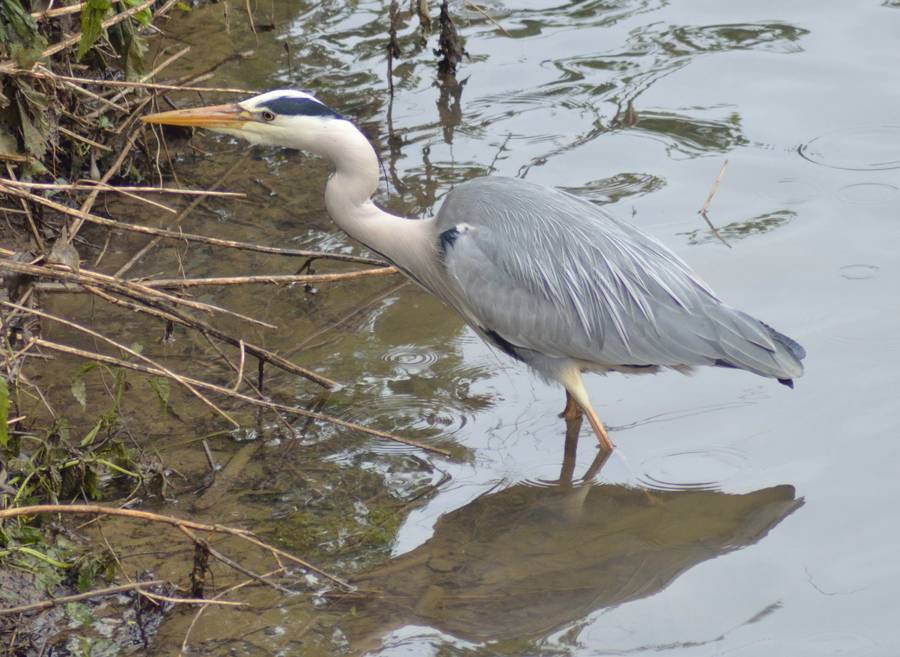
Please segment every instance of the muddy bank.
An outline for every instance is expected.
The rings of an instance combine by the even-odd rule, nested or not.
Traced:
[[[147,649],[163,616],[182,604],[185,618],[213,615],[200,601],[258,587],[311,600],[350,588],[339,578],[385,559],[407,512],[426,501],[445,478],[427,460],[428,453],[451,454],[440,423],[405,439],[386,408],[384,418],[361,417],[354,396],[329,397],[337,383],[315,357],[336,331],[354,330],[399,283],[379,259],[322,242],[291,244],[294,238],[264,241],[240,229],[230,236],[208,220],[237,202],[253,213],[263,206],[259,190],[278,196],[279,181],[244,176],[266,164],[258,159],[222,170],[195,168],[188,181],[160,185],[164,171],[192,156],[195,146],[182,135],[155,134],[140,127],[136,118],[185,90],[193,91],[222,66],[254,57],[252,50],[199,50],[212,59],[182,68],[193,48],[179,38],[144,41],[152,25],[173,31],[190,12],[178,2],[111,3],[16,13],[18,42],[5,42],[4,83],[14,111],[6,114],[6,175],[0,182],[8,230],[0,241],[5,366],[0,413],[2,463],[0,568],[8,575],[2,605],[11,612],[0,630],[20,654],[78,650],[108,654]],[[186,516],[210,528],[235,523],[234,539],[199,536],[180,524],[182,545],[173,549],[172,537],[150,524],[142,550],[133,549],[145,518],[71,520],[48,509],[17,512],[43,502],[97,502]],[[272,290],[269,299],[296,298],[307,338],[298,345],[292,334],[262,319],[270,310],[229,308],[259,301],[259,286]],[[217,6],[207,11],[243,39],[266,31],[266,22],[247,22]],[[106,595],[106,588],[148,578],[160,584]],[[382,444],[401,441],[398,453],[372,454],[365,435]],[[219,249],[236,255],[216,272],[208,258]],[[247,547],[243,527],[249,524],[266,542]],[[229,613],[245,605],[238,598],[210,602]],[[326,305],[332,287],[347,308]],[[299,224],[310,228],[327,224],[321,214]],[[10,26],[15,2],[4,7],[4,26]],[[50,598],[73,598],[63,606],[40,603]],[[233,98],[236,88],[206,88]],[[21,57],[26,36],[34,59]],[[296,209],[296,196],[279,211]]]

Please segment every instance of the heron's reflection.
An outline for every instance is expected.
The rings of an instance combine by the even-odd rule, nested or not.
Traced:
[[[596,610],[654,595],[698,563],[753,544],[803,503],[789,484],[742,494],[730,494],[711,490],[651,491],[628,486],[591,483],[607,456],[601,453],[580,480],[574,480],[577,433],[569,429],[560,480],[544,486],[522,484],[480,497],[467,505],[440,518],[432,538],[419,547],[356,579],[356,583],[365,589],[382,591],[365,611],[368,639],[375,638],[370,621],[380,625],[379,636],[405,624],[425,624],[468,641],[540,638]]]

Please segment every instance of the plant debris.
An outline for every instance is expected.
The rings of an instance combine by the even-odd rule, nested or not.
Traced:
[[[344,590],[344,581],[240,529],[207,525],[94,503],[114,499],[118,507],[171,495],[173,470],[131,436],[125,406],[137,391],[152,392],[145,414],[158,413],[160,424],[179,419],[175,401],[179,393],[197,398],[214,428],[227,433],[248,425],[248,408],[269,415],[284,438],[296,439],[315,425],[326,425],[448,456],[449,451],[321,412],[318,393],[340,387],[326,374],[266,347],[264,338],[251,337],[276,327],[261,320],[209,302],[195,291],[228,286],[331,285],[396,274],[396,269],[379,259],[237,241],[181,231],[184,219],[212,198],[242,199],[244,195],[224,190],[241,159],[204,189],[161,183],[171,162],[165,136],[141,125],[138,118],[182,93],[251,94],[253,90],[201,86],[216,68],[174,78],[169,68],[191,52],[189,46],[151,51],[147,42],[157,24],[191,8],[175,0],[91,0],[60,5],[32,0],[0,1],[0,208],[5,228],[0,231],[0,564],[0,631],[14,655],[56,654],[75,640],[82,655],[107,649],[84,619],[116,616],[135,636],[132,644],[113,632],[111,643],[145,649],[154,627],[173,604],[199,605],[201,614],[207,605],[238,606],[226,593],[260,582],[283,594],[303,590],[303,573],[311,573]],[[81,533],[62,520],[61,512],[124,515],[146,522],[169,522],[190,540],[194,558],[180,584],[125,572],[107,541],[105,551],[89,550]],[[274,261],[301,258],[295,274],[278,273],[277,266],[216,278],[184,267],[139,278],[130,272],[166,243],[195,248],[251,251]],[[132,341],[130,322],[159,329],[162,345],[180,336],[194,341],[205,357],[185,362]],[[223,533],[272,555],[273,570],[256,573],[200,532]],[[141,204],[152,217],[138,224],[116,218],[105,201],[114,196]],[[224,591],[205,579],[213,560],[248,578]],[[266,366],[297,380],[297,391],[281,397],[264,389]],[[71,381],[47,381],[46,362],[57,359],[81,364]],[[74,320],[60,298],[91,308],[92,322]],[[377,530],[391,536],[397,520],[391,515]],[[313,262],[333,262],[338,270],[313,271]],[[126,261],[110,264],[108,253],[125,251]],[[59,631],[68,623],[78,631]],[[207,446],[212,471],[216,465]]]

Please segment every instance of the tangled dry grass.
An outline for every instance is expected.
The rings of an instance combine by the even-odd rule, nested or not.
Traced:
[[[324,392],[338,387],[338,382],[250,339],[240,327],[276,327],[230,308],[198,300],[191,290],[228,286],[320,285],[396,274],[396,269],[377,259],[231,240],[181,230],[189,215],[210,199],[240,199],[243,195],[225,189],[242,163],[241,159],[203,190],[167,184],[172,162],[164,137],[141,125],[138,117],[151,111],[173,107],[176,94],[248,95],[255,90],[202,86],[225,61],[251,55],[239,52],[209,69],[176,78],[167,73],[191,48],[152,52],[147,40],[187,7],[176,0],[93,0],[63,4],[38,0],[10,0],[0,4],[0,334],[0,555],[23,555],[53,565],[54,559],[27,530],[43,516],[58,518],[60,513],[116,514],[174,525],[192,541],[200,560],[213,558],[247,576],[250,581],[285,588],[271,579],[285,576],[284,560],[346,588],[342,581],[240,530],[108,507],[73,505],[34,506],[40,502],[90,501],[100,496],[96,480],[104,472],[140,480],[142,471],[119,454],[97,450],[98,432],[116,423],[115,412],[103,416],[85,437],[72,443],[37,375],[52,358],[82,359],[87,367],[105,367],[116,374],[113,398],[123,395],[125,370],[155,381],[167,380],[212,410],[225,430],[241,426],[231,407],[258,407],[295,436],[298,417],[443,455],[448,451],[301,406],[295,398],[281,399],[265,388],[267,367],[310,382]],[[48,309],[48,296],[62,294],[90,301],[95,313],[128,311],[165,336],[178,328],[206,342],[219,360],[216,369],[197,365],[188,371],[142,352],[115,322],[88,325]],[[183,269],[140,278],[131,273],[162,245],[174,242],[228,251],[252,251],[273,259],[295,259],[297,274],[236,273],[226,277],[199,276]],[[214,549],[194,531],[225,533],[271,552],[277,568],[259,575]],[[105,200],[115,195],[143,205],[162,219],[154,225],[114,216]],[[150,589],[160,582],[133,582],[94,590],[97,596],[126,591],[161,601],[168,598]],[[191,576],[190,596],[168,596],[169,601],[204,605],[212,603],[193,580],[202,577],[203,566]],[[356,267],[330,273],[312,273],[310,263],[329,259]],[[125,262],[109,266],[106,254],[121,243],[133,248]],[[45,602],[4,610],[18,617],[56,605]],[[67,597],[74,601],[92,596],[90,591]]]

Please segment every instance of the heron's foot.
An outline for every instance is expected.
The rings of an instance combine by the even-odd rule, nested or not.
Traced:
[[[592,407],[588,405],[584,410],[584,412],[598,440],[600,448],[604,451],[608,452],[612,452],[615,446],[609,437],[605,428],[602,422]]]
[[[606,429],[600,420],[596,416],[592,417],[589,413],[588,418],[590,423],[597,437],[601,449],[607,452],[613,452],[615,445],[608,436]]]
[[[560,414],[559,412],[559,417],[564,418],[569,423],[582,417],[583,413],[581,409],[575,401],[573,397],[566,391],[566,406]]]

